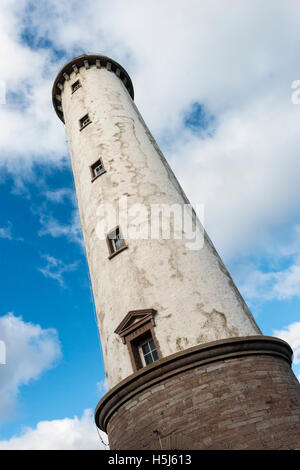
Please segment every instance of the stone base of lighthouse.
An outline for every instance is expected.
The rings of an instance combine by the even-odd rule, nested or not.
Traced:
[[[250,336],[219,341],[197,346],[162,359],[131,375],[107,393],[98,404],[95,413],[96,424],[109,435],[110,449],[117,450],[148,449],[152,450],[163,449],[185,450],[202,449],[220,450],[225,449],[249,449],[253,450],[270,449],[300,449],[300,384],[291,369],[292,351],[288,344],[278,338],[259,336]]]

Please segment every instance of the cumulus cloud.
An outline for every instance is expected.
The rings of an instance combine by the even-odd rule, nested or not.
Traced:
[[[0,105],[0,119],[2,124],[0,132],[0,164],[5,165],[12,174],[22,173],[23,179],[31,169],[33,162],[38,161],[42,163],[59,163],[62,159],[62,153],[66,151],[63,135],[57,132],[57,121],[51,110],[51,88],[52,84],[51,71],[55,66],[53,59],[53,52],[49,49],[34,50],[28,46],[22,35],[24,25],[19,17],[19,13],[24,11],[29,2],[25,0],[4,0],[0,6],[0,56],[2,64],[0,80],[6,84],[6,104]],[[18,171],[16,171],[16,163],[18,163]]]
[[[44,329],[37,325],[23,321],[21,317],[16,317],[12,312],[0,317],[0,339],[5,343],[6,351],[6,365],[1,365],[0,384],[0,422],[7,420],[15,415],[20,388],[34,379],[38,379],[42,373],[54,366],[61,357],[61,349],[57,333],[55,329]]]
[[[205,203],[206,228],[225,260],[233,260],[236,256],[257,254],[240,278],[243,290],[249,298],[285,299],[300,295],[300,253],[295,241],[288,246],[283,240],[279,228],[299,221],[299,150],[300,144],[299,121],[300,106],[293,105],[291,99],[293,81],[300,78],[297,52],[300,47],[300,26],[299,3],[295,0],[265,1],[253,0],[246,2],[229,0],[223,8],[217,0],[199,1],[166,0],[159,2],[131,0],[130,7],[122,0],[106,0],[71,0],[67,3],[56,0],[2,0],[0,7],[0,56],[2,65],[0,78],[6,86],[6,105],[0,104],[0,164],[13,174],[18,188],[23,188],[24,177],[34,178],[33,167],[35,163],[60,166],[65,164],[66,148],[64,129],[52,109],[51,98],[52,83],[60,66],[76,54],[95,51],[113,57],[127,69],[133,80],[137,105],[164,152],[192,203]],[[63,223],[48,215],[42,214],[40,236],[65,237],[71,241],[82,243],[78,213],[74,211],[70,223]],[[43,274],[63,284],[64,263],[49,256]],[[275,333],[298,346],[298,322]],[[208,118],[205,126],[188,124],[198,106]],[[69,195],[60,190],[45,194],[48,201],[60,203]],[[266,270],[256,261],[264,251],[269,257]],[[28,379],[15,379],[12,396],[16,396],[19,386]],[[10,238],[9,225],[0,229],[0,237]],[[41,431],[37,428],[23,434],[28,436]],[[275,265],[269,262],[272,257],[277,259]]]
[[[298,166],[299,133],[297,123],[299,118],[300,108],[291,104],[286,96],[286,102],[272,102],[272,97],[268,96],[251,102],[243,109],[230,109],[219,116],[220,121],[211,138],[208,132],[205,138],[184,130],[170,154],[175,172],[193,203],[202,202],[205,206],[205,220],[210,233],[217,246],[221,246],[226,257],[231,258],[236,252],[253,251],[266,246],[266,238],[272,234],[277,242],[275,229],[294,218],[297,220],[299,207],[298,186],[295,170]],[[183,160],[182,154],[188,156]]]
[[[286,341],[292,348],[294,352],[294,361],[295,365],[300,364],[300,322],[295,322],[279,330],[274,330],[273,332],[274,336],[278,337]]]
[[[112,0],[107,9],[107,1],[71,0],[67,5],[57,0],[36,2],[14,0],[1,3],[0,12],[5,19],[1,30],[0,53],[4,79],[8,85],[8,104],[0,108],[1,127],[0,136],[1,161],[14,173],[16,159],[23,175],[27,174],[33,162],[62,165],[67,151],[63,127],[53,112],[50,98],[52,82],[60,66],[75,54],[96,51],[113,57],[127,68],[133,79],[137,104],[150,128],[158,139],[192,203],[204,203],[206,208],[205,220],[209,233],[226,260],[247,250],[264,250],[266,246],[265,236],[298,215],[299,191],[297,176],[299,169],[298,149],[300,144],[298,128],[300,107],[291,103],[291,83],[299,78],[297,52],[300,45],[299,29],[300,25],[299,4],[293,0],[275,2],[268,0],[263,3],[257,0],[242,3],[236,0],[229,0],[226,10],[215,0],[209,2],[170,0],[155,3],[132,0],[130,10],[124,1]],[[200,127],[186,128],[186,116],[195,109],[195,102],[212,118],[206,132]],[[53,233],[60,230],[49,221]]]
[[[49,421],[40,421],[35,428],[25,428],[20,436],[14,436],[6,441],[0,441],[0,450],[103,450],[107,448],[107,436],[99,430],[100,438],[97,432],[91,409],[87,409],[79,419],[76,415],[73,419],[67,418]]]
[[[131,0],[131,9],[121,0],[111,0],[108,9],[106,0],[92,1],[70,0],[67,5],[57,0],[34,2],[27,0],[4,0],[0,7],[0,56],[3,66],[1,78],[7,85],[7,104],[0,106],[1,129],[0,134],[0,162],[12,172],[20,187],[24,175],[29,175],[33,163],[63,165],[67,151],[63,127],[56,117],[51,105],[51,86],[58,69],[66,60],[79,53],[96,51],[113,57],[127,68],[134,82],[136,102],[151,130],[158,139],[185,191],[193,204],[205,204],[205,221],[210,236],[226,262],[246,252],[260,254],[266,251],[270,244],[279,244],[278,228],[299,219],[299,191],[298,176],[300,168],[298,150],[300,145],[299,122],[300,106],[291,104],[292,83],[299,78],[297,51],[300,45],[299,29],[300,25],[299,4],[293,0],[275,2],[268,0],[262,4],[257,0],[242,3],[235,0],[229,0],[226,10],[215,0],[208,2],[169,0],[154,3]],[[249,284],[271,287],[273,297],[284,298],[294,295],[298,287],[298,261],[295,257],[289,268],[264,272],[255,265]],[[71,241],[82,243],[78,216],[75,212],[70,224],[62,223],[51,216],[42,215],[40,235],[65,236]],[[209,119],[204,126],[190,126],[188,117],[194,114],[196,104]],[[62,202],[68,195],[62,189],[45,195],[51,202]]]

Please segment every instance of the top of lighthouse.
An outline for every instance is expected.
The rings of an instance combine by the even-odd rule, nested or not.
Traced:
[[[52,90],[52,100],[54,108],[59,118],[64,122],[64,118],[61,103],[61,93],[64,86],[64,82],[69,80],[72,73],[78,74],[80,69],[83,66],[86,70],[92,66],[96,66],[96,68],[105,68],[114,73],[122,80],[130,95],[134,100],[134,91],[132,82],[130,77],[124,68],[115,61],[108,57],[96,54],[85,54],[74,58],[66,64],[64,66],[59,72],[55,80]]]

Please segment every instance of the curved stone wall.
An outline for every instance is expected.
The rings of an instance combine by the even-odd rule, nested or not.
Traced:
[[[136,449],[201,449],[220,450],[227,449],[272,450],[295,449],[300,448],[300,384],[290,368],[292,356],[291,348],[284,341],[270,337],[247,337],[215,342],[173,355],[133,375],[106,394],[98,405],[95,415],[97,425],[108,433],[111,449],[131,450]]]

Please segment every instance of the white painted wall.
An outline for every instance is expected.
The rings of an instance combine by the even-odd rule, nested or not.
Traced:
[[[260,331],[208,238],[205,238],[204,247],[198,251],[187,250],[184,240],[127,240],[128,249],[109,260],[106,241],[98,238],[96,230],[98,208],[105,202],[117,204],[121,195],[128,195],[129,207],[138,201],[149,207],[152,203],[183,204],[187,202],[179,185],[140,117],[132,100],[122,81],[112,72],[92,66],[86,70],[83,66],[78,74],[73,73],[70,80],[65,82],[62,94],[62,104],[70,150],[80,214],[92,283],[105,365],[110,388],[133,372],[127,348],[113,331],[130,310],[152,308],[157,309],[156,324],[156,336],[164,357],[183,349],[211,341],[238,336],[258,335]],[[100,155],[107,172],[92,183],[89,166],[97,160]],[[92,121],[83,131],[79,132],[79,119],[88,113]],[[79,78],[83,86],[72,94],[70,85]]]

